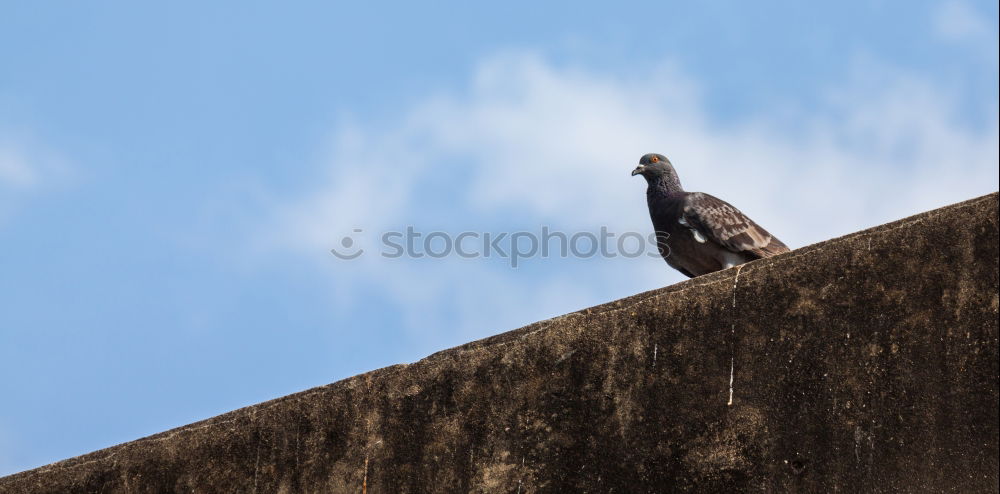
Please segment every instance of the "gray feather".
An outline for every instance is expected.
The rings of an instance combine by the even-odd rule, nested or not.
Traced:
[[[685,196],[682,212],[683,224],[700,232],[704,237],[721,245],[733,252],[743,252],[750,253],[757,257],[765,257],[789,250],[786,246],[732,205],[713,196],[703,193],[690,193]]]

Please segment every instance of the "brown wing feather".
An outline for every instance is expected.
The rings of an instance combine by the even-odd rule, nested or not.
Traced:
[[[788,247],[736,208],[728,203],[708,194],[700,193],[691,193],[686,197],[682,216],[689,226],[694,228],[706,238],[732,251],[748,254],[758,258],[768,257],[789,251]]]

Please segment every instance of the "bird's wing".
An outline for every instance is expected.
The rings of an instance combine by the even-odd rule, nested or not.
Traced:
[[[731,251],[750,255],[756,258],[768,257],[788,251],[788,247],[736,208],[728,203],[708,194],[700,193],[691,193],[686,196],[681,219],[683,224],[695,230],[706,238],[719,244]]]

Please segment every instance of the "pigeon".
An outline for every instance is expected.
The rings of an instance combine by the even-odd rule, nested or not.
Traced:
[[[684,191],[671,161],[661,154],[651,153],[643,156],[631,174],[643,176],[647,182],[647,204],[657,239],[658,249],[667,264],[690,278],[736,266],[754,260],[773,256],[789,251],[787,246],[730,204],[706,193]]]

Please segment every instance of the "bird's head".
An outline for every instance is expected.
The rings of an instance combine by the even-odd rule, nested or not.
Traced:
[[[640,159],[639,164],[631,173],[632,176],[641,175],[645,178],[650,186],[659,189],[664,189],[668,193],[674,193],[683,192],[678,176],[671,163],[665,156],[655,153],[650,153],[645,155]]]
[[[632,176],[641,175],[648,180],[660,177],[666,178],[671,180],[676,178],[676,173],[671,163],[665,156],[655,153],[650,153],[641,157],[639,164],[631,173]]]

